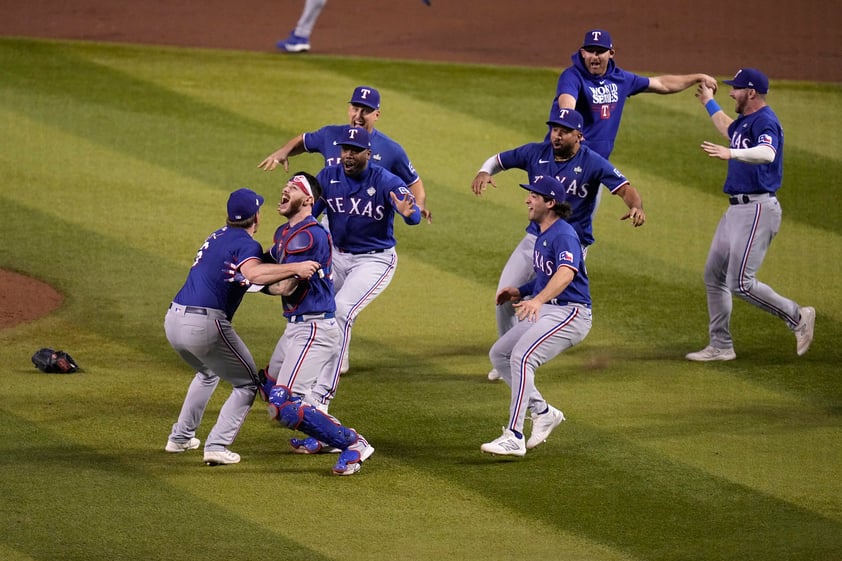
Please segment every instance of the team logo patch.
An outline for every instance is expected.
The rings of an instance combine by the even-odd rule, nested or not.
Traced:
[[[382,156],[379,154],[374,154],[372,157],[373,160],[378,161],[382,160]]]
[[[758,139],[758,144],[763,145],[767,145],[771,146],[772,144],[772,138],[770,135],[766,134],[762,134]]]
[[[573,256],[572,252],[568,251],[563,251],[560,255],[560,261],[569,263],[573,264]]]
[[[367,189],[366,192],[370,197],[375,195],[374,194],[376,193],[376,189],[372,186]]]

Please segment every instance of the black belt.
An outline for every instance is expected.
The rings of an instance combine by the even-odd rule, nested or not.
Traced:
[[[762,193],[760,194],[743,194],[731,196],[729,198],[729,202],[731,205],[746,204],[774,196],[770,193]]]
[[[385,252],[386,248],[367,251],[357,252],[345,250],[343,249],[337,248],[340,253],[344,253],[354,255],[358,255],[377,254]]]
[[[576,302],[564,301],[560,301],[554,298],[546,303],[553,305],[562,306],[573,305],[585,307],[590,309],[591,306],[587,304]]]
[[[190,306],[182,306],[178,304],[171,303],[169,307],[171,310],[175,306],[180,306],[184,308],[184,312],[189,314],[208,315],[208,312],[206,308]]]
[[[289,323],[300,323],[306,321],[326,319],[331,319],[335,317],[335,314],[331,312],[332,313],[312,314],[308,314],[294,315],[289,317]]]

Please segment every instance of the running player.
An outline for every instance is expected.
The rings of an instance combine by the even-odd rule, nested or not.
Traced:
[[[492,175],[513,168],[525,170],[531,182],[542,176],[554,177],[562,182],[568,195],[567,202],[572,208],[572,215],[567,219],[579,236],[585,256],[588,248],[594,241],[592,220],[597,208],[600,184],[604,185],[612,194],[621,197],[629,210],[620,220],[629,219],[635,227],[643,225],[646,219],[639,193],[612,164],[582,143],[583,118],[577,111],[569,109],[556,109],[547,122],[551,129],[550,140],[542,143],[530,143],[492,156],[483,165],[472,182],[472,190],[478,196],[485,192],[489,184],[496,187]],[[507,286],[518,286],[533,278],[532,251],[538,232],[537,225],[530,221],[526,229],[526,234],[508,260],[501,274],[497,291]],[[512,304],[507,302],[497,306],[498,336],[502,335],[517,323]],[[487,377],[491,380],[499,379],[499,372],[492,368]]]
[[[512,302],[519,322],[499,338],[489,353],[492,364],[511,389],[509,420],[499,438],[481,445],[482,452],[498,455],[524,456],[528,450],[541,444],[565,418],[562,412],[549,404],[535,386],[535,371],[542,365],[567,349],[581,342],[591,330],[591,300],[582,247],[578,233],[565,220],[571,216],[572,208],[566,201],[570,196],[564,184],[551,176],[543,176],[521,186],[529,191],[526,201],[529,220],[537,225],[539,233],[533,248],[534,279],[520,286],[508,286],[497,292],[497,303]],[[524,439],[523,428],[527,410],[532,412],[533,428],[528,440]]]
[[[730,97],[735,100],[736,121],[728,116],[714,100],[714,91],[704,84],[700,85],[696,95],[707,110],[715,127],[731,144],[727,147],[705,141],[700,147],[711,157],[728,161],[728,171],[723,190],[729,197],[730,205],[717,227],[707,259],[704,272],[709,316],[709,345],[700,351],[687,354],[686,359],[693,361],[728,361],[736,358],[729,326],[732,307],[732,296],[736,296],[757,307],[783,320],[795,335],[797,356],[805,354],[810,346],[814,336],[815,308],[802,306],[778,294],[770,287],[757,280],[755,276],[762,264],[772,240],[781,226],[782,211],[776,194],[782,183],[784,137],[780,121],[766,102],[768,78],[757,69],[745,68],[738,71],[734,78],[724,82],[732,87]]]
[[[179,356],[196,372],[187,392],[177,421],[173,426],[165,450],[171,454],[199,448],[200,441],[195,434],[206,407],[221,377],[233,385],[232,392],[221,408],[217,421],[209,433],[204,448],[204,462],[210,465],[239,463],[240,456],[228,449],[235,438],[253,402],[258,383],[257,371],[251,353],[233,328],[231,321],[247,289],[239,284],[231,282],[226,271],[229,263],[239,262],[239,270],[249,281],[267,283],[294,276],[307,279],[320,267],[316,261],[305,261],[283,266],[261,264],[262,248],[253,238],[258,228],[263,197],[249,189],[240,189],[230,194],[227,205],[228,216],[226,226],[213,232],[199,249],[184,284],[171,302],[164,321],[166,337]]]

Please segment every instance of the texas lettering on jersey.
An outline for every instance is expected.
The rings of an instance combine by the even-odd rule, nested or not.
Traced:
[[[365,200],[358,197],[352,197],[339,196],[325,199],[332,212],[354,216],[366,217],[375,220],[383,220],[385,216],[385,209],[383,205],[375,205],[373,201],[369,199]],[[373,191],[373,186],[368,189]]]

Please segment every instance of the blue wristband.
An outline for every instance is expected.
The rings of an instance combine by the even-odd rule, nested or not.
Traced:
[[[705,107],[711,117],[716,113],[720,111],[721,109],[715,99],[710,99],[705,105]]]

